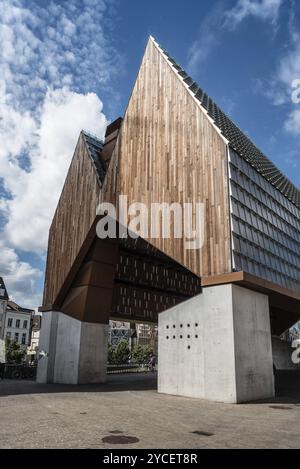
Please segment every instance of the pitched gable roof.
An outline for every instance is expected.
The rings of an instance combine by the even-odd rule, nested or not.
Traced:
[[[162,49],[155,40],[151,38],[156,46],[171,65],[174,70],[183,81],[185,85],[203,107],[218,129],[228,142],[229,146],[234,150],[263,176],[269,182],[293,203],[296,207],[300,208],[300,191],[274,164],[270,159],[259,150],[256,146],[232,121],[215,103],[201,88],[169,54],[166,50]]]
[[[13,310],[20,313],[32,313],[35,311],[33,310],[19,306],[18,304],[13,301],[9,300],[7,304],[7,309]]]

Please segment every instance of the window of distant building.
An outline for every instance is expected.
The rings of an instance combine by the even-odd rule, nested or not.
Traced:
[[[19,328],[20,326],[20,321],[18,318],[16,321],[16,328]]]
[[[26,329],[27,329],[28,322],[29,321],[25,320],[23,322],[23,328]]]
[[[8,318],[7,326],[10,327],[12,327],[13,321],[13,319],[12,318]]]
[[[6,337],[10,339],[11,337],[11,332],[7,332],[6,335]]]
[[[26,343],[26,333],[23,333],[22,336],[22,342],[21,340],[22,345],[25,345]]]
[[[18,342],[19,338],[19,333],[15,333],[15,337],[14,335],[15,339],[15,341]]]

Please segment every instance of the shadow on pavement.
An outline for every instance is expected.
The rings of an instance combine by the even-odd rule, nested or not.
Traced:
[[[157,390],[157,372],[153,373],[133,373],[109,375],[107,383],[103,384],[74,385],[54,384],[39,384],[34,381],[24,380],[6,380],[0,381],[0,396],[4,396],[28,394],[74,393],[90,392],[97,393],[121,392],[122,391],[138,391]],[[276,397],[252,402],[252,404],[266,403],[275,404],[300,404],[300,370],[291,370],[287,371],[277,371],[275,378]]]
[[[157,372],[152,373],[130,373],[124,374],[108,375],[107,379],[107,383],[101,384],[88,384],[76,385],[54,384],[41,384],[34,381],[26,380],[0,380],[0,397],[13,395],[32,394],[45,394],[58,393],[95,392],[93,393],[104,392],[136,391],[157,390]]]

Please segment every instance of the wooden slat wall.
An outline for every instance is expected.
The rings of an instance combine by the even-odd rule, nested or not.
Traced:
[[[112,161],[111,179],[107,183],[104,199],[111,200],[113,195],[110,188],[117,189],[117,194],[127,194],[129,202],[142,202],[148,204],[152,202],[180,202],[204,202],[206,215],[205,224],[205,243],[202,250],[185,250],[181,239],[148,239],[152,244],[199,276],[223,274],[231,271],[231,252],[226,144],[185,87],[180,79],[150,38],[138,76],[122,125]]]
[[[179,239],[147,239],[156,247],[199,276],[205,276],[223,274],[231,271],[231,251],[226,144],[184,86],[150,38],[109,166],[102,190],[96,176],[95,170],[82,137],[79,140],[60,200],[50,229],[47,266],[43,305],[53,305],[65,282],[72,266],[94,221],[98,201],[109,201],[115,203],[119,194],[128,194],[129,203],[136,201],[148,204],[152,202],[182,203],[189,202],[205,202],[205,244],[201,250],[189,251],[184,249],[183,241]]]
[[[80,136],[68,173],[65,183],[54,217],[49,234],[48,252],[43,304],[48,305],[54,304],[58,294],[66,278],[95,219],[97,203],[99,198],[100,188],[97,178],[96,172],[82,136]]]

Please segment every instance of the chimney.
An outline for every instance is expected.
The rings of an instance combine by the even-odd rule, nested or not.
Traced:
[[[106,127],[108,128],[106,130],[104,145],[101,154],[101,156],[105,163],[106,163],[107,166],[112,155],[116,142],[122,121],[123,119],[120,117]]]

